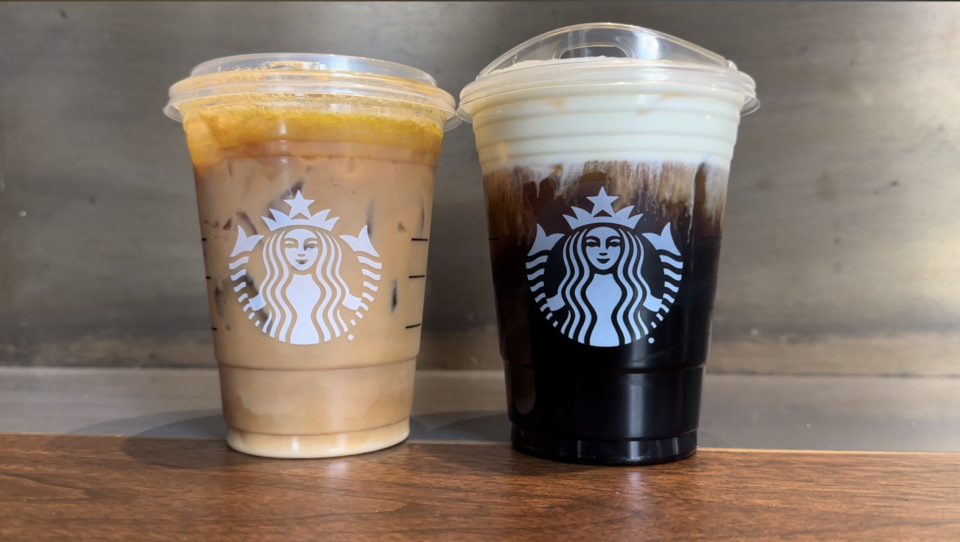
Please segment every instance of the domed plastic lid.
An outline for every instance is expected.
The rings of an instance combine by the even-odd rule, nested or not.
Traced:
[[[446,119],[445,130],[452,129],[461,123],[455,112],[455,99],[448,93],[438,88],[435,79],[425,72],[405,65],[381,60],[358,57],[324,54],[281,53],[232,56],[209,61],[199,65],[192,70],[190,77],[174,84],[169,93],[170,99],[163,113],[176,121],[183,121],[179,106],[192,100],[265,93],[270,94],[318,95],[324,94],[363,96],[438,110]]]
[[[637,26],[612,23],[592,23],[566,27],[540,35],[517,46],[487,66],[476,79],[462,90],[459,114],[466,121],[471,122],[473,106],[477,100],[516,91],[556,87],[656,82],[661,83],[683,83],[739,92],[743,94],[742,114],[749,114],[759,107],[753,79],[738,70],[735,64],[712,52],[673,36]]]

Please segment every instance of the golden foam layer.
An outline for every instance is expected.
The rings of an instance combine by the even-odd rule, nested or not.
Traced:
[[[220,159],[223,150],[251,143],[275,141],[320,141],[362,143],[400,147],[439,154],[442,140],[444,119],[434,110],[411,104],[386,103],[378,100],[320,96],[313,98],[297,97],[295,102],[289,101],[269,100],[262,95],[252,99],[223,101],[219,99],[197,100],[181,108],[189,148],[195,165],[214,163]]]

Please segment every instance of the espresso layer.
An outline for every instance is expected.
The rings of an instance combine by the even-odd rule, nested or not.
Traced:
[[[532,237],[536,232],[536,218],[544,206],[553,201],[562,202],[569,206],[581,199],[580,193],[585,185],[598,184],[603,186],[607,194],[618,197],[616,205],[621,208],[632,204],[636,212],[647,213],[663,219],[681,219],[686,228],[678,225],[679,230],[690,235],[695,211],[699,216],[698,221],[719,233],[722,226],[728,178],[728,170],[706,163],[599,161],[559,164],[545,175],[540,169],[521,166],[497,170],[484,175],[485,196],[491,237],[505,237],[517,241]]]

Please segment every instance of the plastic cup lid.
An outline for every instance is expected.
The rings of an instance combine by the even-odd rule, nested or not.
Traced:
[[[188,78],[173,85],[169,92],[170,99],[163,112],[176,121],[183,121],[180,109],[181,105],[192,100],[255,94],[298,95],[339,95],[362,96],[437,110],[446,118],[445,131],[461,124],[455,110],[455,99],[448,93],[438,88],[435,79],[425,72],[405,65],[376,59],[328,54],[280,53],[232,56],[209,61],[195,67]]]
[[[694,44],[660,32],[636,26],[613,23],[589,23],[561,28],[533,38],[512,49],[488,65],[461,93],[459,115],[469,123],[477,100],[518,91],[550,88],[605,85],[622,85],[626,83],[680,83],[738,92],[743,95],[742,114],[749,114],[759,107],[753,79],[739,70],[733,62]]]

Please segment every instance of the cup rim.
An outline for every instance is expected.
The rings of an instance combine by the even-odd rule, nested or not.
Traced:
[[[572,25],[547,32],[521,43],[486,66],[475,79],[461,90],[458,114],[464,121],[471,122],[478,102],[506,94],[554,88],[607,87],[622,89],[630,86],[646,87],[657,84],[676,84],[703,88],[706,92],[721,91],[736,92],[743,97],[739,99],[741,116],[751,113],[759,107],[755,81],[737,68],[736,64],[708,50],[676,37],[638,26],[607,22]],[[618,49],[620,57],[589,53],[585,56],[565,56],[572,51],[587,50],[592,47]]]
[[[260,53],[245,55],[236,55],[209,60],[194,67],[188,77],[172,85],[169,91],[169,100],[162,112],[171,119],[182,122],[181,106],[194,100],[225,97],[236,97],[260,94],[304,96],[308,95],[359,96],[396,104],[400,107],[409,106],[432,109],[445,119],[444,131],[455,128],[462,121],[456,113],[456,100],[451,94],[439,88],[434,78],[424,71],[394,62],[346,55],[301,53]]]

